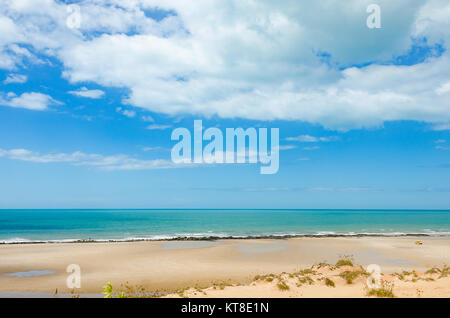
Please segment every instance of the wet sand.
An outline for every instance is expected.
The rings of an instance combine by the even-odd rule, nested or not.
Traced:
[[[386,275],[396,272],[416,270],[423,272],[435,266],[441,267],[450,264],[450,237],[340,237],[338,238],[294,238],[283,240],[262,239],[258,240],[186,241],[91,243],[14,244],[10,245],[0,245],[0,292],[33,292],[53,294],[57,288],[58,292],[70,294],[71,290],[66,287],[66,280],[69,274],[65,271],[69,264],[78,264],[81,268],[81,288],[74,291],[81,294],[98,294],[106,283],[111,282],[118,290],[127,286],[141,286],[148,291],[164,291],[169,293],[190,287],[206,288],[223,282],[245,286],[251,284],[255,275],[262,275],[270,273],[294,272],[321,262],[333,264],[343,255],[351,255],[355,263],[364,267],[370,264],[378,264]],[[31,270],[43,275],[27,275]],[[417,245],[415,241],[421,241],[423,245]],[[447,292],[441,289],[443,295]]]

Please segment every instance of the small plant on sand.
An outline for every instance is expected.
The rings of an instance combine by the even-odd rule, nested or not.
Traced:
[[[325,285],[329,287],[335,287],[335,285],[334,281],[330,280],[332,279],[326,278],[325,279]]]
[[[109,282],[104,286],[102,287],[103,291],[102,293],[106,296],[103,298],[112,298],[115,296],[117,296],[119,298],[126,298],[126,294],[124,292],[118,291],[116,292],[110,282]]]
[[[184,298],[185,297],[184,292],[185,294],[185,289],[181,289],[177,291],[177,294],[182,298]]]
[[[319,263],[318,263],[312,266],[315,268],[318,268],[319,269],[323,267],[327,267],[331,265],[325,262],[321,262]]]
[[[103,291],[102,294],[106,295],[105,296],[104,298],[111,298],[114,292],[112,285],[109,281],[105,286],[102,287]]]
[[[343,255],[345,256],[341,256],[340,258],[336,263],[336,267],[347,266],[353,266],[353,260],[351,255]]]
[[[405,276],[409,276],[413,274],[412,272],[404,271],[401,273]]]
[[[368,296],[374,296],[380,298],[393,298],[395,297],[393,293],[393,284],[390,284],[384,281],[383,280],[381,288],[375,289],[369,289],[369,291],[367,293]]]
[[[337,266],[329,264],[325,262],[319,262],[321,263],[317,263],[312,266],[312,269],[318,269],[327,268],[331,270],[335,270]]]
[[[365,275],[367,274],[363,271],[359,270],[357,271],[345,271],[340,273],[339,276],[345,280],[346,280],[347,284],[352,284],[354,280],[360,276]]]
[[[434,274],[438,274],[442,271],[439,269],[440,268],[434,267],[430,269],[425,272],[425,274],[429,274],[430,275]]]
[[[287,283],[281,280],[277,285],[278,289],[282,291],[286,291],[290,289],[290,287],[286,284]]]
[[[315,274],[316,272],[312,269],[303,269],[305,270],[300,270],[296,273],[299,275],[303,275],[302,276],[311,274]]]
[[[421,297],[423,294],[423,290],[420,289],[416,289],[417,297]]]
[[[450,276],[450,267],[446,266],[445,265],[441,271],[441,276],[440,274],[439,278],[443,278],[448,276],[449,274]]]
[[[305,277],[300,277],[298,278],[300,285],[308,283],[310,285],[314,284],[314,280],[312,278],[308,276],[303,276]]]
[[[399,273],[394,273],[393,275],[397,277],[401,280],[404,280],[405,278],[405,276],[403,274]]]
[[[257,275],[254,277],[254,281],[264,280],[268,282],[272,282],[276,276],[273,274],[268,274],[266,275]]]

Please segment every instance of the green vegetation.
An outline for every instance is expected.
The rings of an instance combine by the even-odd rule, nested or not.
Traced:
[[[330,280],[332,279],[326,278],[325,281],[325,285],[329,287],[335,287],[335,285],[334,281]]]
[[[103,298],[113,298],[113,296],[117,296],[119,298],[125,298],[127,297],[125,293],[120,291],[114,291],[114,289],[111,283],[109,282],[104,286],[102,287],[103,291],[102,293],[106,296]]]
[[[377,289],[370,289],[367,293],[368,296],[374,296],[380,298],[393,298],[395,297],[393,293],[393,285],[391,284],[386,283],[388,282],[383,281],[382,285],[383,286]]]
[[[398,277],[400,280],[404,280],[405,278],[405,276],[403,274],[399,273],[394,273],[393,275]]]
[[[290,288],[285,282],[281,280],[277,285],[278,288],[282,291],[286,291],[290,289]]]
[[[448,276],[449,274],[450,276],[450,267],[446,266],[445,265],[441,271],[441,276],[440,274],[439,278],[443,278]]]
[[[362,270],[359,270],[355,271],[345,271],[340,273],[339,276],[344,279],[347,283],[348,284],[352,284],[354,280],[360,276],[366,275],[368,274],[364,271]]]
[[[344,255],[335,263],[336,267],[347,266],[353,266],[353,261],[352,256],[348,255]]]
[[[302,276],[311,274],[315,274],[316,272],[312,269],[303,269],[305,270],[301,270],[297,272],[297,275],[302,275]]]
[[[435,267],[433,268],[432,268],[426,271],[425,274],[438,274],[442,271],[439,268]]]
[[[309,276],[305,276],[303,277],[299,277],[298,279],[300,284],[304,284],[308,283],[310,285],[314,284],[314,280],[310,277]]]

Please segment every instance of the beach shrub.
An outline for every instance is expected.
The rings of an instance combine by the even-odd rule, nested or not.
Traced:
[[[298,279],[300,284],[304,284],[308,283],[310,285],[314,284],[314,280],[310,277],[309,276],[305,276],[303,277],[299,277]]]
[[[380,298],[393,298],[395,297],[393,291],[393,284],[390,284],[384,281],[382,283],[382,287],[381,287],[377,289],[370,289],[367,293],[368,296],[374,296]]]
[[[325,281],[325,285],[329,287],[335,287],[335,285],[334,281],[330,280],[332,279],[326,278]]]
[[[346,256],[342,256],[336,263],[335,266],[339,267],[344,266],[353,266],[353,261],[351,256],[347,255]]]
[[[441,272],[442,271],[438,268],[434,267],[430,269],[425,272],[425,274],[437,274]]]
[[[444,266],[444,267],[441,271],[441,276],[440,274],[439,278],[443,278],[448,276],[449,274],[450,276],[450,267]]]
[[[403,274],[398,273],[394,273],[393,275],[398,277],[400,280],[404,280],[405,278]]]
[[[290,288],[284,281],[280,281],[277,285],[278,288],[282,291],[286,291],[290,289]]]
[[[357,270],[359,271],[345,271],[340,273],[339,276],[345,280],[346,280],[347,284],[352,284],[354,280],[360,276],[365,275],[366,275],[365,271]]]
[[[104,298],[112,298],[112,296],[114,292],[114,290],[111,283],[109,282],[104,286],[102,287],[103,291],[102,294],[106,295],[105,296]]]
[[[300,270],[296,273],[300,275],[306,275],[313,274],[317,273],[312,269],[303,269],[305,270]]]
[[[112,298],[115,296],[117,296],[119,298],[127,298],[127,296],[125,292],[119,291],[116,292],[110,282],[109,282],[104,286],[102,287],[103,291],[102,294],[106,295],[105,296],[104,298]]]

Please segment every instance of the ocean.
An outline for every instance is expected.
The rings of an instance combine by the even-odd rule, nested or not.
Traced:
[[[117,210],[0,210],[0,243],[31,242],[64,242],[85,240],[106,241],[158,240],[165,239],[182,238],[247,237],[319,235],[402,235],[407,234],[450,235],[450,211],[445,210],[281,210]]]

